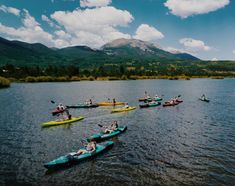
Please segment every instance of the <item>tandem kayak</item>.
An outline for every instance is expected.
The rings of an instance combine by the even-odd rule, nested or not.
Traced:
[[[199,98],[199,100],[206,102],[210,102],[210,100],[205,98],[206,99]]]
[[[127,108],[124,107],[120,108],[114,109],[110,112],[113,113],[123,112],[130,111],[136,109],[136,107],[129,107]]]
[[[77,155],[77,153],[76,152],[72,152],[66,155],[60,157],[45,164],[44,165],[45,168],[50,169],[54,169],[66,166],[70,166],[70,165],[78,163],[84,160],[92,158],[98,155],[107,149],[113,146],[114,143],[112,141],[108,141],[106,142],[101,144],[97,144],[96,146],[96,150],[90,153],[80,154],[82,155]],[[83,147],[82,149],[84,149]]]
[[[69,108],[95,108],[100,106],[96,104],[79,104],[78,105],[68,106],[65,107]]]
[[[117,128],[118,129],[110,133],[105,133],[101,132],[93,135],[89,138],[87,140],[88,142],[92,140],[99,141],[97,142],[101,141],[111,138],[120,134],[127,130],[127,126],[121,126]]]
[[[100,106],[113,106],[120,105],[124,105],[124,102],[116,102],[115,104],[112,102],[98,102],[97,105]]]
[[[155,107],[161,105],[161,103],[159,102],[155,102],[157,103],[149,103],[141,105],[138,106],[141,108]]]
[[[82,120],[83,119],[85,118],[83,117],[72,117],[72,119],[68,120],[57,121],[55,120],[56,121],[51,121],[42,123],[42,127],[48,127],[53,126],[66,124],[71,123]]]

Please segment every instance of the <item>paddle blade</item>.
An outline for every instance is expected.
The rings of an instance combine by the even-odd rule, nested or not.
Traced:
[[[52,100],[51,99],[51,103],[55,104],[56,103]]]
[[[104,127],[102,125],[98,124],[99,127]]]

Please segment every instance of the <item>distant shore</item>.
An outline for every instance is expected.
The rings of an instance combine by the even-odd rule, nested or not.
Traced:
[[[90,77],[82,76],[84,77],[74,76],[73,77],[65,76],[56,77],[50,76],[40,76],[36,77],[32,76],[29,76],[25,78],[18,79],[12,78],[8,78],[0,77],[0,88],[4,88],[9,87],[11,82],[24,83],[30,83],[49,82],[64,82],[83,81],[106,81],[125,80],[138,80],[157,79],[176,80],[188,80],[198,78],[203,78],[218,79],[231,78],[235,78],[235,76],[191,76],[193,77],[185,76],[135,76],[133,75],[129,77],[125,76],[119,77],[113,77],[115,76],[109,77],[98,77],[88,76]]]

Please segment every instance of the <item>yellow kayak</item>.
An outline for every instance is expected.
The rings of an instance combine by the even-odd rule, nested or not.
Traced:
[[[113,106],[120,105],[124,105],[124,102],[116,102],[115,104],[112,102],[98,102],[97,105],[102,106]]]
[[[136,107],[129,107],[127,108],[124,107],[120,108],[114,109],[110,112],[112,113],[123,112],[130,111],[136,109]]]
[[[85,118],[83,117],[71,117],[73,118],[69,120],[55,121],[51,121],[42,123],[42,127],[47,127],[51,126],[60,125],[71,123],[82,120],[83,119]]]

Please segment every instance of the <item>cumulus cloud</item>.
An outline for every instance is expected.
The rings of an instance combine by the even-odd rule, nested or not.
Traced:
[[[12,14],[16,16],[19,16],[20,14],[20,10],[13,7],[8,7],[4,5],[1,5],[0,7],[0,11],[4,11],[3,12]]]
[[[57,11],[49,16],[43,15],[41,17],[42,20],[49,24],[53,29],[50,33],[45,31],[37,20],[25,9],[20,11],[20,15],[22,26],[18,27],[19,28],[4,25],[0,22],[0,33],[4,34],[7,38],[19,40],[31,43],[39,42],[50,47],[56,47],[60,48],[69,46],[74,45],[84,45],[88,46],[92,48],[98,48],[110,41],[121,38],[132,38],[129,34],[124,33],[118,30],[121,27],[127,27],[134,19],[132,15],[126,10],[121,10],[111,6],[105,6],[103,7],[99,7],[82,9],[78,8],[72,11]]]
[[[173,14],[182,18],[186,18],[192,15],[203,14],[218,10],[219,9],[224,7],[230,3],[230,1],[228,0],[167,0],[164,4],[170,11]]]
[[[43,21],[47,22],[50,26],[50,27],[54,28],[52,27],[59,29],[61,28],[57,25],[50,19],[45,15],[42,15],[41,18]]]
[[[134,34],[133,38],[145,41],[153,41],[164,38],[164,35],[159,31],[155,28],[146,24],[141,24],[137,29],[135,35]]]
[[[12,37],[10,38],[21,40],[26,42],[33,43],[39,42],[44,44],[48,46],[54,46],[53,36],[50,34],[46,32],[41,28],[39,23],[35,20],[35,18],[30,15],[28,11],[24,9],[23,12],[24,15],[23,16],[22,21],[21,19],[23,25],[21,27],[17,28],[10,27],[3,25],[0,22],[0,33],[6,34],[6,35]]]
[[[112,3],[112,0],[80,0],[80,6],[83,7],[101,7],[106,6]]]
[[[124,38],[130,38],[130,34],[125,34],[119,31],[118,31],[117,27],[124,27],[128,25],[134,19],[132,15],[127,11],[118,9],[108,6],[110,7],[102,7],[91,9],[84,9],[86,10],[77,9],[71,12],[65,11],[60,11],[54,12],[50,17],[55,20],[59,25],[65,29],[66,33],[70,34],[72,37],[70,41],[72,45],[87,45],[94,48],[97,48],[110,41],[121,37]]]
[[[183,38],[179,40],[179,43],[183,45],[187,50],[196,52],[199,51],[207,51],[211,50],[211,47],[207,46],[204,42],[200,40],[196,40],[191,38]]]

